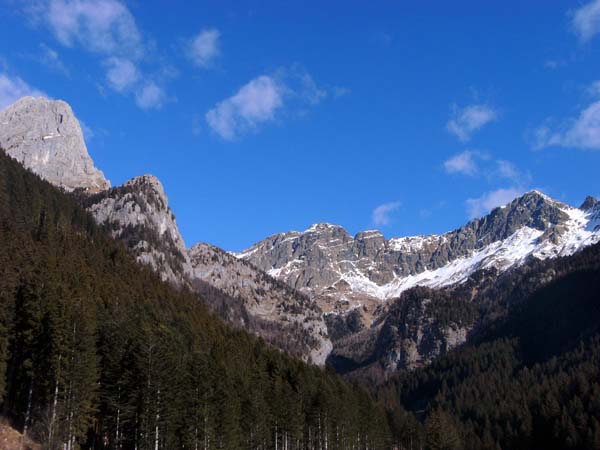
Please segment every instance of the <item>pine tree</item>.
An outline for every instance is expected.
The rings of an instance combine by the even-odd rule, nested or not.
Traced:
[[[427,450],[458,450],[461,448],[460,437],[456,429],[452,419],[449,415],[440,409],[436,409],[430,413],[425,423],[426,444]]]

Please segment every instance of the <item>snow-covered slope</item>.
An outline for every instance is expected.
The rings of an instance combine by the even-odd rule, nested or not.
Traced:
[[[316,224],[302,232],[290,232],[270,237],[236,256],[249,261],[276,277],[312,296],[325,311],[343,311],[362,306],[370,300],[385,300],[399,296],[402,292],[417,285],[435,288],[463,282],[475,271],[492,267],[502,271],[521,264],[530,257],[542,259],[569,255],[600,240],[600,204],[594,200],[585,203],[580,210],[552,199],[539,191],[532,191],[457,230],[440,235],[403,237],[387,240],[377,231],[362,232],[352,237],[341,227],[329,224]]]

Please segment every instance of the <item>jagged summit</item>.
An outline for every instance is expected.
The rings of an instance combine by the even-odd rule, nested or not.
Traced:
[[[30,97],[24,97],[0,112],[0,146],[6,153],[43,178],[55,185],[71,190],[79,188],[94,192],[109,188],[110,184],[101,171],[95,167],[88,153],[83,137],[81,127],[70,106],[65,101]]]
[[[584,201],[580,207],[580,209],[585,211],[589,210],[594,207],[599,203],[598,199],[592,196],[587,196]]]
[[[135,177],[125,182],[123,186],[148,186],[153,189],[163,197],[166,198],[166,194],[162,182],[155,176],[151,174],[147,174]]]
[[[379,301],[395,297],[408,288],[418,285],[439,287],[464,281],[477,269],[492,268],[502,271],[521,264],[531,256],[542,259],[571,254],[600,240],[595,209],[583,211],[555,200],[538,190],[526,193],[503,206],[494,209],[488,215],[471,221],[458,229],[440,235],[410,236],[387,240],[377,231],[360,232],[353,239],[342,227],[325,224],[314,225],[304,233],[292,232],[272,236],[237,255],[277,278],[317,299],[324,312],[344,310],[369,303],[369,299]]]
[[[158,271],[162,278],[176,284],[186,284],[192,271],[184,240],[178,228],[175,217],[170,207],[162,184],[154,175],[143,175],[132,179],[119,186],[89,197],[86,201],[86,207],[99,223],[108,224],[114,236],[124,240],[140,262],[148,264]]]
[[[313,224],[308,228],[303,232],[305,233],[309,233],[320,232],[324,231],[345,230],[342,226],[325,222],[320,222],[322,223],[317,223]]]

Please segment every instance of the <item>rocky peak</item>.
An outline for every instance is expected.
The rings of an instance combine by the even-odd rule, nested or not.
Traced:
[[[166,195],[162,184],[159,179],[155,176],[150,174],[146,174],[141,176],[135,177],[130,180],[125,182],[123,186],[130,187],[147,187],[155,191],[162,198],[166,199]]]
[[[409,288],[416,286],[440,287],[464,281],[476,270],[491,268],[502,271],[523,263],[529,257],[548,258],[569,254],[600,240],[598,221],[591,211],[585,212],[557,201],[538,191],[531,191],[503,206],[496,208],[486,216],[476,219],[453,231],[439,235],[402,237],[387,240],[377,231],[360,232],[353,238],[341,227],[328,224],[317,224],[302,233],[294,232],[280,234],[258,243],[249,250],[238,255],[275,277],[313,297],[325,312],[351,310],[359,306],[369,308],[381,301],[396,297]]]
[[[81,127],[70,106],[63,101],[43,98],[24,97],[0,112],[0,146],[9,155],[46,180],[67,190],[82,189],[87,191],[96,192],[109,188],[110,184],[101,171],[95,167],[89,155],[85,144]]]
[[[587,196],[584,201],[580,207],[581,210],[586,211],[591,209],[595,207],[599,202],[595,197],[591,196]]]
[[[98,222],[109,227],[114,237],[122,239],[141,263],[148,264],[158,271],[163,279],[178,284],[186,284],[192,270],[184,241],[178,228],[174,214],[170,208],[162,183],[154,175],[144,175],[131,179],[122,185],[91,196],[84,200],[84,204]]]
[[[326,221],[321,223],[317,223],[312,225],[307,229],[303,232],[305,233],[328,234],[333,234],[341,232],[346,233],[345,229],[342,226],[328,223]]]
[[[474,231],[479,241],[486,244],[501,239],[505,239],[524,226],[544,231],[551,227],[567,221],[569,217],[565,210],[567,206],[534,189],[504,206],[496,208],[489,214],[468,224],[464,229],[470,229]]]

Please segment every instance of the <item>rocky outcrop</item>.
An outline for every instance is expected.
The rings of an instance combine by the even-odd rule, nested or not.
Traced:
[[[589,196],[579,209],[558,202],[537,191],[532,191],[483,217],[445,234],[387,239],[377,230],[365,231],[352,236],[339,226],[325,223],[313,225],[304,232],[289,232],[272,236],[236,256],[202,242],[187,250],[162,185],[155,176],[143,175],[113,189],[88,156],[79,123],[67,103],[42,99],[24,98],[0,113],[0,145],[11,156],[53,184],[75,191],[88,211],[131,251],[138,261],[153,268],[166,282],[196,290],[222,318],[255,334],[286,351],[318,364],[324,364],[326,359],[351,368],[378,364],[385,373],[421,366],[463,342],[473,327],[473,319],[459,303],[441,295],[439,289],[463,289],[478,293],[485,287],[473,284],[472,275],[490,272],[496,276],[535,258],[542,260],[573,253],[600,240],[600,203]],[[422,291],[422,285],[436,290]]]
[[[295,352],[307,360],[320,365],[324,363],[332,347],[322,313],[319,307],[307,297],[301,294],[256,268],[249,263],[238,259],[223,250],[205,243],[198,243],[188,251],[193,270],[192,280],[201,280],[222,291],[228,295],[241,301],[249,315],[263,323],[272,323],[282,327],[279,333],[289,333],[288,340],[295,339]],[[263,327],[256,332],[269,340],[269,333],[264,332],[267,327]]]
[[[584,201],[580,207],[580,209],[586,211],[597,206],[599,202],[595,197],[591,196],[587,196]]]
[[[529,257],[545,258],[571,254],[584,246],[600,241],[600,235],[588,227],[592,218],[591,209],[584,211],[555,201],[538,191],[532,191],[516,199],[506,206],[497,208],[486,216],[472,221],[457,230],[440,235],[403,237],[387,240],[377,231],[362,232],[352,237],[342,227],[329,224],[317,224],[302,232],[289,232],[275,235],[236,255],[317,300],[326,312],[343,312],[362,305],[372,309],[378,302],[399,296],[403,291],[418,285],[440,287],[464,281],[477,270],[493,267],[503,270],[522,263]]]
[[[439,356],[466,342],[468,334],[475,322],[475,315],[468,305],[464,305],[469,314],[460,315],[461,308],[457,308],[455,304],[450,307],[449,302],[457,303],[458,299],[446,298],[435,295],[414,294],[409,297],[396,302],[385,317],[376,345],[374,357],[382,366],[384,371],[388,373],[403,369],[412,369],[426,365]]]
[[[335,340],[329,362],[341,372],[350,372],[370,367],[373,373],[379,373],[385,376],[399,370],[410,370],[427,365],[435,358],[466,342],[469,333],[475,325],[477,317],[476,309],[473,304],[447,292],[418,287],[406,292],[399,298],[389,302],[369,328],[363,328],[355,333],[349,333]]]
[[[53,184],[70,191],[80,189],[96,192],[109,188],[110,184],[100,170],[96,168],[87,151],[80,125],[69,105],[63,101],[41,98],[25,97],[0,112],[0,146],[7,154],[20,162],[27,168]]]
[[[149,265],[158,272],[163,280],[179,285],[187,284],[192,270],[186,247],[177,225],[174,215],[168,204],[168,200],[161,182],[153,175],[145,175],[131,179],[122,185],[97,194],[83,197],[82,201],[87,210],[94,216],[97,222],[108,227],[113,236],[123,241],[140,263]]]
[[[79,123],[67,103],[39,98],[24,98],[0,113],[0,146],[12,157],[53,184],[75,192],[82,205],[117,239],[121,240],[141,264],[148,265],[169,283],[195,290],[217,314],[234,325],[241,326],[288,352],[318,364],[323,364],[332,347],[321,310],[314,302],[249,264],[215,247],[205,244],[197,244],[188,253],[161,182],[151,174],[134,178],[120,186],[112,188],[101,173],[94,165],[87,152]]]

